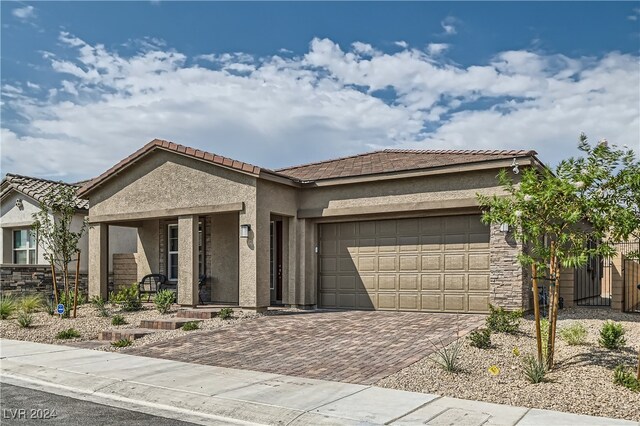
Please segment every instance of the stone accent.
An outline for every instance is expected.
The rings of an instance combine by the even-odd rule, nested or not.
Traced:
[[[2,265],[0,268],[0,289],[3,295],[15,294],[16,295],[28,293],[41,293],[46,295],[47,297],[53,293],[53,286],[51,270],[50,266],[40,265]],[[79,277],[79,293],[87,296],[87,273],[81,273]],[[56,277],[57,285],[59,290],[64,289],[64,284],[61,271],[56,271]],[[75,271],[70,271],[69,275],[70,285],[73,290],[75,281]]]
[[[129,286],[133,283],[138,282],[137,271],[137,264],[135,256],[135,253],[113,253],[113,283],[116,291],[120,290],[123,287]]]
[[[177,318],[202,319],[210,319],[215,317],[220,313],[221,308],[212,308],[210,309],[185,309],[177,311]]]
[[[511,233],[501,233],[499,225],[493,224],[490,227],[490,286],[491,290],[490,303],[496,306],[500,306],[506,309],[521,309],[529,310],[532,305],[531,286],[529,276],[520,264],[517,258],[522,249],[522,245],[515,241]]]
[[[174,330],[180,328],[185,324],[189,322],[200,322],[202,321],[197,319],[183,318],[169,318],[171,319],[149,320],[142,320],[140,324],[140,328],[152,329],[157,330]]]
[[[154,330],[138,328],[132,329],[119,329],[109,330],[103,331],[98,334],[98,340],[105,341],[117,341],[123,339],[131,340],[132,341],[138,339],[147,335],[155,332]]]

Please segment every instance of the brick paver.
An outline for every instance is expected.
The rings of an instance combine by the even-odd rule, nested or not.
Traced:
[[[266,372],[328,380],[365,384],[371,384],[431,354],[434,350],[434,344],[448,343],[481,325],[485,316],[464,314],[411,313],[405,312],[319,311],[310,313],[269,315],[216,330],[183,336],[169,341],[160,342],[125,350],[130,354],[168,359],[201,364]]]

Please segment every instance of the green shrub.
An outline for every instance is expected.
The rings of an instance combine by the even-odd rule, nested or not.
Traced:
[[[625,332],[622,325],[618,323],[615,323],[609,320],[607,320],[603,325],[601,329],[600,334],[599,344],[604,347],[608,349],[614,349],[614,350],[622,348],[625,345],[626,341],[624,337]]]
[[[191,321],[186,323],[182,326],[182,330],[187,331],[191,331],[199,329],[199,325],[198,322],[194,321]]]
[[[576,323],[569,326],[560,329],[559,333],[561,338],[569,345],[581,345],[585,343],[587,335],[587,330],[585,326],[579,323]]]
[[[491,347],[491,330],[484,328],[485,329],[480,329],[472,331],[468,337],[471,342],[470,345],[478,348],[485,349]]]
[[[500,307],[495,307],[489,304],[490,314],[486,321],[487,328],[493,332],[499,332],[513,334],[519,330],[520,319],[523,317],[523,310],[507,311]]]
[[[14,297],[8,296],[0,295],[0,321],[8,318],[14,313],[17,308]]]
[[[627,370],[623,365],[618,365],[614,371],[614,378],[613,380],[614,384],[620,385],[625,387],[635,392],[640,392],[640,381],[632,372]]]
[[[462,349],[462,340],[458,339],[447,346],[441,340],[439,345],[434,345],[436,349],[434,355],[433,359],[435,363],[442,367],[445,371],[454,373],[460,371],[461,369],[460,353]]]
[[[117,326],[127,324],[126,320],[125,319],[122,315],[114,315],[112,318],[111,323],[113,326]]]
[[[51,316],[55,315],[56,311],[56,307],[53,300],[45,304],[45,308],[47,313]]]
[[[100,296],[95,296],[91,299],[90,303],[97,309],[100,316],[103,317],[108,317],[109,313],[106,306],[106,301]]]
[[[117,293],[111,292],[109,299],[112,304],[120,307],[124,311],[138,311],[142,309],[142,304],[139,297],[138,283],[134,283],[129,286],[123,288],[119,291]]]
[[[168,313],[171,307],[175,300],[175,294],[172,290],[164,289],[166,290],[161,290],[157,292],[153,299],[153,301],[158,311],[162,314]]]
[[[72,328],[69,329],[60,331],[56,336],[57,339],[67,339],[78,338],[82,335],[76,330]]]
[[[37,294],[33,294],[31,295],[26,295],[17,300],[18,309],[25,313],[31,313],[35,312],[43,307],[44,301],[41,295]]]
[[[546,318],[541,318],[540,321],[541,332],[542,350],[543,358],[545,361],[548,357],[548,345],[547,347],[549,332],[549,320]]]
[[[547,370],[546,363],[544,362],[539,362],[537,358],[531,355],[527,355],[524,359],[523,367],[523,372],[526,378],[530,383],[535,384],[540,383],[544,381]]]
[[[21,311],[18,313],[17,320],[18,324],[23,328],[27,328],[31,326],[33,322],[34,318],[32,312]]]
[[[232,318],[234,312],[232,308],[227,308],[222,308],[218,314],[218,316],[219,318],[224,320]]]
[[[118,340],[111,343],[112,346],[115,347],[121,348],[123,347],[127,347],[132,345],[132,341],[128,339],[124,338],[119,340]]]

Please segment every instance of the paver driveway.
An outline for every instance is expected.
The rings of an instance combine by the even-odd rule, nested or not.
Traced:
[[[433,352],[433,343],[448,343],[454,340],[457,334],[463,335],[484,323],[484,316],[428,313],[342,311],[319,312],[271,315],[240,323],[231,327],[188,335],[171,340],[129,349],[125,353],[217,366],[363,384],[371,384],[419,360]]]

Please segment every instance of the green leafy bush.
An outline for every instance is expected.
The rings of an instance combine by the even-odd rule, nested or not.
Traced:
[[[218,316],[219,318],[224,320],[232,318],[234,312],[232,308],[227,308],[222,308],[218,314]]]
[[[26,295],[20,298],[17,303],[18,309],[25,313],[31,313],[35,312],[43,307],[44,303],[42,296],[38,294],[34,294],[30,295]]]
[[[31,326],[33,322],[34,318],[32,313],[23,310],[21,311],[20,311],[17,317],[17,321],[21,328],[27,328]]]
[[[547,367],[545,362],[539,362],[537,358],[531,355],[524,356],[523,368],[523,372],[526,378],[530,383],[535,384],[543,382],[547,371]]]
[[[133,342],[130,340],[125,338],[113,342],[110,344],[114,347],[122,348],[125,347],[131,346]]]
[[[445,371],[453,373],[461,371],[461,364],[460,355],[462,348],[462,340],[458,339],[447,346],[441,340],[439,345],[434,345],[436,349],[434,355],[433,359],[435,363],[442,367]]]
[[[97,309],[100,316],[104,317],[108,317],[109,313],[106,306],[106,301],[100,296],[95,296],[91,299],[90,303]]]
[[[507,311],[501,307],[495,307],[489,304],[490,314],[486,321],[487,328],[493,332],[497,332],[514,334],[519,330],[520,320],[523,315],[523,310]]]
[[[640,392],[640,381],[632,372],[627,370],[623,365],[618,365],[614,371],[614,378],[613,380],[614,384],[620,385],[625,387],[635,392]]]
[[[560,329],[559,333],[561,338],[569,345],[581,345],[585,343],[587,335],[587,330],[585,326],[579,323],[576,323],[569,326]]]
[[[623,327],[620,323],[615,323],[609,320],[607,320],[603,325],[601,329],[600,334],[599,344],[605,348],[614,350],[622,348],[625,345],[626,341],[624,337],[625,332]]]
[[[129,286],[123,288],[119,291],[117,293],[111,292],[109,299],[112,304],[118,306],[125,311],[138,311],[142,309],[142,304],[139,297],[138,283],[134,283]]]
[[[111,323],[113,326],[117,326],[127,324],[126,320],[125,319],[122,315],[114,315],[112,318]]]
[[[491,347],[491,330],[484,328],[485,329],[480,329],[472,331],[468,337],[471,342],[470,345],[478,348],[485,349]]]
[[[182,330],[187,331],[191,331],[199,329],[199,325],[198,322],[194,321],[191,321],[186,323],[182,326]]]
[[[542,349],[543,359],[547,361],[548,353],[548,347],[547,345],[549,333],[549,322],[548,318],[541,318],[540,322],[541,332]]]
[[[75,296],[73,291],[71,290],[67,299],[67,294],[63,291],[61,291],[58,299],[58,303],[64,305],[65,309],[63,316],[68,318],[70,315],[73,309]],[[79,306],[86,303],[86,299],[80,292],[78,295],[78,301],[77,305]]]
[[[79,332],[76,330],[72,328],[69,329],[60,331],[56,336],[57,339],[68,339],[77,338],[81,336]]]
[[[14,313],[17,308],[14,298],[10,296],[0,295],[0,319],[3,320],[8,318]]]
[[[175,294],[172,290],[164,289],[166,290],[161,290],[157,292],[153,299],[153,303],[154,303],[158,311],[162,314],[168,313],[171,307],[175,300]]]

